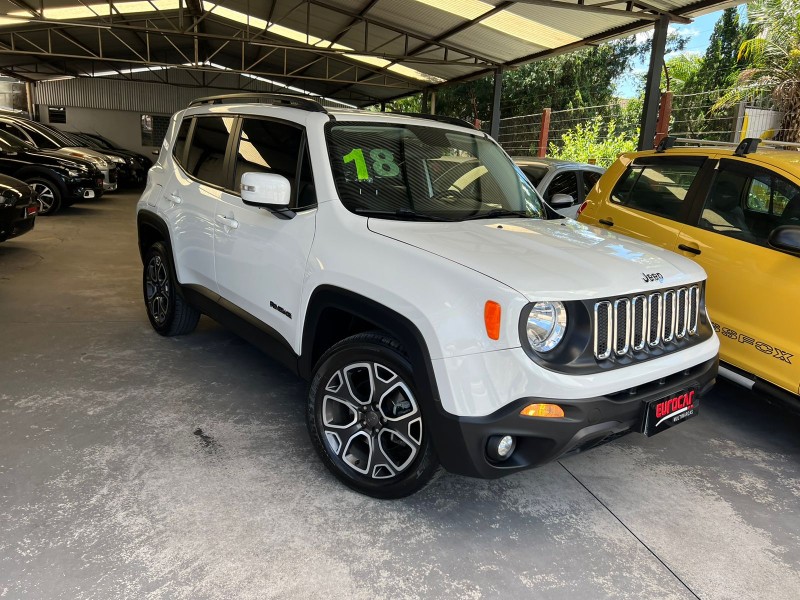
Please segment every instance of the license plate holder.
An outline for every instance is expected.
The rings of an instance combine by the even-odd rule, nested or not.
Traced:
[[[642,432],[645,436],[650,437],[681,423],[698,414],[698,397],[694,388],[688,388],[657,399],[646,402],[644,406],[642,421]]]

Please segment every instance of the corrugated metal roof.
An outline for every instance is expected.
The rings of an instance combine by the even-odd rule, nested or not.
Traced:
[[[495,0],[227,0],[184,2],[177,0],[40,0],[35,9],[26,10],[24,3],[6,2],[0,10],[0,67],[35,80],[65,73],[80,76],[120,72],[129,78],[147,81],[160,77],[140,70],[144,64],[157,65],[178,73],[187,64],[207,74],[182,84],[202,88],[219,68],[246,73],[359,104],[402,95],[449,81],[476,77],[575,48],[649,28],[661,12],[679,20],[740,3],[736,0],[649,0],[646,4],[589,0],[530,0],[515,2]],[[174,106],[164,99],[115,97],[113,102],[150,102],[153,107]],[[71,89],[94,93],[77,85]],[[176,90],[175,95],[195,93]]]

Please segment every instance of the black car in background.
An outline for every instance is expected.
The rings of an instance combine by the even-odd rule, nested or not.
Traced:
[[[147,156],[137,152],[123,148],[110,140],[96,133],[81,132],[80,134],[82,138],[94,141],[101,150],[106,151],[114,151],[124,155],[133,157],[137,160],[143,171],[143,180],[146,179],[147,172],[153,165],[153,161]]]
[[[152,161],[141,155],[132,151],[110,146],[110,144],[98,136],[83,133],[67,132],[60,132],[81,143],[81,145],[103,153],[110,156],[117,156],[124,160],[124,164],[118,164],[118,182],[120,186],[134,187],[143,184],[146,178],[147,171],[152,165]]]
[[[11,134],[0,131],[0,174],[12,176],[28,184],[33,190],[39,205],[39,214],[45,215],[54,213],[64,206],[68,206],[82,199],[97,198],[103,195],[104,176],[93,163],[76,158],[70,158],[39,150]]]
[[[29,185],[22,181],[8,176],[0,175],[0,242],[19,236],[33,229],[39,205],[35,193]]]

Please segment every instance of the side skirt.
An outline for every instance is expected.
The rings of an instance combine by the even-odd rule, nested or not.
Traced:
[[[278,332],[254,317],[210,290],[201,286],[191,285],[181,286],[181,292],[186,301],[203,313],[255,346],[293,372],[299,375],[298,364],[298,356]]]

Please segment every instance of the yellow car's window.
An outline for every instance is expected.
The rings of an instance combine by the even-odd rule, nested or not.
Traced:
[[[767,246],[768,237],[772,230],[781,225],[796,224],[800,221],[800,187],[773,173],[759,168],[742,169],[740,165],[723,160],[705,201],[698,226],[717,233],[759,245]]]
[[[683,163],[683,162],[672,161],[649,165],[633,165],[612,192],[611,199],[626,206],[646,211],[661,216],[674,219],[679,217],[684,200],[702,165],[696,161]]]

